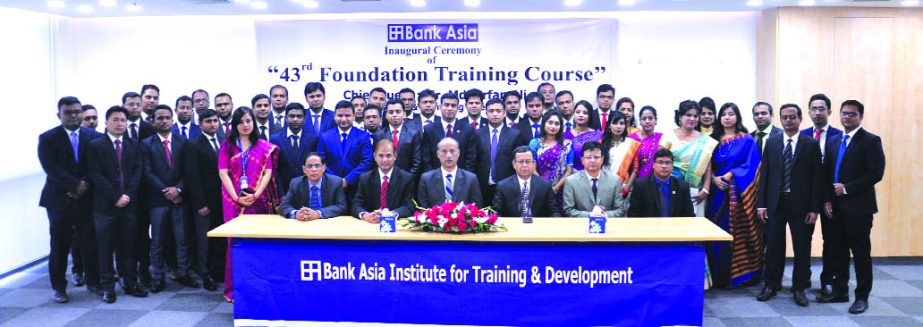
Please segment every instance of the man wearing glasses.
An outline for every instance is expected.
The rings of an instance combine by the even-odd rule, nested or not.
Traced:
[[[653,173],[647,177],[638,179],[634,183],[628,205],[628,217],[695,217],[688,184],[684,180],[671,176],[673,169],[673,154],[669,149],[660,148],[654,155]]]
[[[560,208],[555,207],[554,195],[550,182],[539,176],[534,174],[535,166],[535,157],[528,146],[522,145],[513,150],[514,156],[512,162],[516,174],[500,181],[497,186],[496,196],[494,197],[492,206],[501,217],[518,217],[526,214],[537,217],[561,217]]]

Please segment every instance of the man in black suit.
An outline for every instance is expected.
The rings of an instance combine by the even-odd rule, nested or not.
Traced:
[[[481,117],[481,113],[484,106],[484,95],[482,91],[476,88],[472,88],[464,92],[464,100],[465,98],[464,111],[468,114],[463,118],[459,119],[459,124],[468,124],[475,131],[487,126],[487,118]]]
[[[102,300],[107,303],[115,303],[116,297],[114,290],[115,278],[113,270],[113,254],[115,255],[124,293],[137,297],[144,297],[148,294],[138,283],[138,262],[136,256],[136,248],[138,228],[139,186],[143,173],[143,161],[140,143],[126,135],[126,128],[128,112],[125,108],[115,106],[106,111],[106,135],[91,141],[88,151],[88,171],[95,189],[94,196],[93,217],[96,235],[101,286],[103,290]]]
[[[457,142],[454,138],[446,137],[437,144],[437,153],[441,166],[437,169],[424,173],[421,177],[417,192],[417,199],[420,206],[427,208],[447,202],[459,202],[472,203],[479,207],[483,204],[482,197],[477,182],[477,178],[474,174],[459,167],[458,162],[461,153]]]
[[[673,168],[674,157],[671,151],[661,147],[654,155],[653,173],[647,177],[638,179],[634,181],[628,207],[628,217],[694,217],[695,215],[688,184],[684,180],[671,176]]]
[[[227,135],[230,134],[230,124],[232,119],[233,105],[233,99],[228,93],[219,93],[214,97],[215,105],[215,110],[217,113],[219,120],[219,129],[217,133],[219,144],[222,141],[227,139]]]
[[[141,141],[153,135],[154,131],[153,125],[141,117],[142,111],[142,98],[140,94],[133,92],[128,92],[122,96],[122,106],[128,111],[126,136],[132,139],[140,147]],[[137,251],[136,256],[138,266],[138,276],[146,287],[151,285],[151,279],[149,270],[150,262],[149,254],[150,252],[150,238],[148,232],[149,219],[143,203],[139,203],[138,212],[134,213],[137,218],[136,226],[138,227],[136,246],[134,247]],[[142,179],[138,192],[138,199],[145,198],[145,191],[144,182]],[[155,90],[149,90],[146,86],[145,91],[149,91],[148,96],[149,100],[145,103],[151,103]],[[141,150],[136,153],[141,156]],[[123,284],[123,287],[129,286]]]
[[[386,138],[391,139],[393,144],[395,145],[396,157],[394,161],[395,166],[411,174],[416,182],[422,173],[422,130],[414,128],[410,125],[410,122],[405,120],[405,116],[407,111],[403,102],[395,99],[392,99],[386,102],[385,111],[386,120],[388,121],[378,133],[377,139]]]
[[[89,291],[100,292],[98,262],[91,211],[92,207],[91,182],[87,169],[89,143],[101,135],[90,129],[81,127],[81,102],[75,97],[69,96],[59,99],[57,116],[61,124],[39,135],[38,155],[41,165],[47,176],[42,192],[39,205],[45,208],[48,215],[50,236],[49,275],[53,291],[52,300],[57,303],[63,303],[69,300],[66,290],[67,282],[66,278],[68,254],[76,230],[84,265],[80,270],[85,272]]]
[[[752,108],[752,116],[757,128],[752,131],[751,134],[756,141],[762,155],[765,148],[765,141],[770,137],[783,134],[781,129],[772,125],[773,113],[772,105],[765,102],[757,102]]]
[[[271,120],[273,125],[277,127],[277,129],[282,129],[287,128],[285,109],[288,104],[288,91],[286,87],[281,85],[275,85],[270,88],[269,94],[272,106]]]
[[[279,214],[286,218],[307,221],[329,218],[348,214],[347,201],[342,179],[334,175],[325,174],[325,161],[319,153],[313,152],[308,154],[303,169],[305,176],[300,176],[293,179],[290,184],[289,189],[282,201],[279,210]]]
[[[147,84],[142,86],[140,94],[141,96],[141,104],[144,121],[153,124],[153,111],[156,106],[159,105],[160,89],[155,85],[151,84]]]
[[[374,156],[377,168],[362,174],[359,179],[358,189],[351,208],[351,212],[353,216],[371,223],[379,223],[382,209],[386,208],[397,213],[398,217],[410,217],[413,213],[414,208],[412,198],[414,192],[413,185],[413,176],[409,173],[394,166],[394,144],[389,138],[382,138],[377,141],[374,148]]]
[[[492,203],[498,182],[514,174],[514,168],[512,164],[514,154],[513,150],[522,145],[526,145],[516,129],[505,127],[503,123],[505,112],[502,101],[498,99],[490,99],[487,104],[487,115],[489,124],[476,132],[477,146],[477,158],[474,172],[478,175],[479,186],[486,203]]]
[[[183,199],[183,190],[185,186],[184,151],[187,141],[183,136],[172,133],[173,119],[173,111],[168,105],[157,105],[152,113],[156,134],[141,142],[144,155],[144,186],[146,190],[143,200],[148,209],[152,240],[150,250],[152,277],[151,292],[157,293],[165,289],[165,252],[174,248],[176,252],[178,282],[186,287],[197,288],[199,284],[189,276],[189,261],[187,257],[188,251],[185,234],[185,203]]]
[[[181,135],[188,140],[193,139],[201,133],[201,129],[193,120],[194,115],[193,102],[191,97],[183,95],[178,98],[175,103],[176,107],[175,108],[176,117],[172,132],[173,134]]]
[[[590,127],[596,130],[600,130],[607,120],[617,108],[612,108],[615,96],[615,88],[609,84],[600,84],[596,91],[598,108],[592,110],[590,114]]]
[[[185,161],[186,193],[186,203],[189,203],[193,211],[194,239],[196,251],[196,257],[193,263],[202,279],[203,285],[206,290],[217,290],[217,285],[212,274],[223,274],[225,251],[218,251],[226,248],[220,245],[227,243],[222,239],[209,240],[207,232],[223,223],[220,179],[218,178],[217,157],[221,144],[216,135],[220,125],[215,111],[211,109],[205,109],[199,113],[199,124],[203,133],[186,143],[184,157]]]
[[[779,110],[781,124],[784,129],[784,134],[768,137],[760,166],[760,178],[757,199],[757,215],[767,226],[767,244],[765,272],[764,277],[765,285],[762,291],[756,298],[760,301],[766,301],[774,297],[780,288],[784,266],[786,239],[785,227],[788,223],[792,237],[794,264],[791,288],[794,296],[794,302],[800,306],[808,306],[808,300],[804,291],[810,287],[810,261],[811,241],[817,217],[821,207],[823,175],[819,145],[812,137],[800,134],[798,129],[802,119],[801,109],[795,104],[784,104]]]
[[[308,153],[315,152],[318,144],[318,137],[313,134],[308,132],[303,129],[305,118],[305,110],[304,106],[296,102],[287,104],[285,110],[285,125],[288,127],[279,131],[272,135],[271,142],[279,147],[281,154],[276,168],[274,171],[276,175],[276,183],[279,189],[279,194],[286,194],[288,190],[288,186],[292,179],[299,176],[303,176],[302,167]]]
[[[442,114],[442,118],[431,124],[423,128],[423,141],[422,150],[423,172],[441,167],[437,154],[437,145],[443,138],[452,138],[457,141],[459,150],[459,166],[465,170],[472,171],[477,157],[476,140],[474,136],[474,132],[469,125],[459,123],[456,117],[458,110],[458,104],[459,100],[456,94],[452,93],[444,93],[440,99],[440,110]],[[425,94],[421,91],[421,95]],[[421,103],[425,102],[421,99]]]
[[[405,120],[408,125],[419,130],[422,130],[421,120],[419,114],[415,114],[416,102],[416,93],[412,89],[408,88],[404,88],[399,91],[399,99],[402,103],[405,110]],[[387,108],[387,101],[385,106]]]
[[[328,130],[336,127],[334,120],[334,115],[333,111],[324,108],[325,98],[325,88],[320,82],[310,82],[305,85],[304,94],[309,110],[306,114],[306,122],[303,128],[319,137]]]
[[[128,118],[127,135],[138,143],[142,140],[154,134],[153,126],[148,122],[141,119],[142,109],[141,95],[134,92],[127,92],[122,97],[122,107],[128,111]]]
[[[543,115],[542,98],[541,94],[535,92],[531,92],[525,96],[526,110],[527,110],[526,115],[516,126],[519,132],[521,141],[522,143],[527,144],[533,139],[538,137],[541,133],[541,126],[544,119]]]
[[[546,112],[545,117],[546,118],[554,113],[560,114],[563,119],[561,129],[561,133],[569,132],[577,126],[574,118],[575,108],[575,103],[572,92],[568,90],[563,90],[558,92],[555,98],[556,104],[557,107],[553,110]]]
[[[543,109],[546,114],[555,109],[555,100],[556,92],[555,88],[553,84],[547,82],[543,82],[538,86],[536,91],[542,94],[543,100]]]
[[[538,217],[558,217],[562,215],[561,208],[556,207],[551,183],[543,178],[534,174],[535,168],[535,161],[534,154],[528,146],[518,146],[513,151],[512,163],[516,173],[500,181],[497,185],[496,194],[492,201],[492,208],[502,217],[516,217],[526,215]]]
[[[856,100],[847,100],[841,105],[840,116],[844,134],[828,142],[825,157],[825,164],[828,176],[832,177],[832,188],[828,188],[824,209],[825,218],[832,220],[834,233],[832,248],[835,255],[834,259],[835,265],[833,293],[818,299],[819,302],[849,302],[848,290],[850,251],[855,263],[856,279],[855,300],[848,312],[856,314],[864,312],[868,307],[868,297],[871,290],[873,278],[872,271],[870,234],[873,216],[878,211],[875,186],[883,177],[885,166],[885,158],[880,137],[860,127],[864,113],[864,105]]]
[[[511,90],[504,93],[503,98],[505,108],[507,115],[505,122],[506,126],[512,128],[517,126],[520,122],[526,120],[521,118],[520,112],[522,96],[518,90]]]
[[[416,121],[416,125],[421,131],[430,125],[439,122],[439,118],[436,114],[437,106],[437,95],[432,89],[423,89],[418,95],[419,119],[414,118]],[[405,109],[406,111],[406,104]]]
[[[274,121],[270,118],[272,110],[271,107],[270,98],[264,94],[258,94],[251,99],[251,105],[256,119],[254,122],[254,131],[260,135],[260,138],[266,141],[270,141],[270,136],[282,128],[279,126],[275,125]]]

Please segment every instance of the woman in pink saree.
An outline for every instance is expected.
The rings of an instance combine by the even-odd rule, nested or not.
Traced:
[[[218,158],[219,177],[222,183],[223,220],[227,222],[243,214],[274,214],[279,203],[279,199],[272,172],[277,162],[278,148],[271,143],[262,139],[254,132],[255,118],[253,111],[245,106],[234,111],[231,123],[231,130],[226,141],[222,144]],[[231,250],[234,243],[229,238],[225,271],[224,294],[226,301],[233,302]]]

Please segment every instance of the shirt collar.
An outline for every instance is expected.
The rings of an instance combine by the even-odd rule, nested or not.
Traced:
[[[110,135],[107,131],[106,135],[111,139],[109,140],[113,142],[113,145],[117,139],[118,140],[121,141],[122,137],[116,137],[111,134]]]
[[[789,142],[788,141],[788,140],[792,140],[793,144],[797,144],[799,136],[800,135],[796,133],[795,135],[790,137],[786,134],[784,132],[782,133],[783,139],[783,145]]]
[[[828,124],[822,127],[821,130],[823,130],[825,132],[829,131],[830,126],[829,123]],[[817,131],[817,128],[815,127],[814,126],[813,131]]]
[[[452,124],[453,129],[456,127],[457,123],[457,119],[453,119],[453,121],[449,122],[447,122],[444,120],[440,118],[440,121],[439,121],[442,125],[445,131],[446,130],[447,132],[448,128],[448,125]]]
[[[322,185],[324,180],[324,176],[321,176],[321,180],[320,178],[317,183],[313,183],[306,177],[305,176],[307,183],[308,181],[308,185],[309,191],[312,186],[316,186],[320,189]]]
[[[444,177],[449,174],[450,174],[454,177],[457,177],[458,168],[457,165],[453,171],[449,171],[444,168],[446,167],[442,167],[440,168]]]
[[[394,167],[392,167],[392,168],[387,174],[383,172],[379,167],[378,172],[380,176],[380,182],[383,181],[384,177],[388,177],[390,183],[391,176],[394,171]]]
[[[761,132],[765,133],[766,135],[770,135],[772,130],[774,126],[771,124],[764,129],[760,130],[758,129],[757,131],[758,133]]]
[[[293,133],[290,127],[288,130],[287,128],[287,135],[290,139],[291,136],[296,136],[296,138],[300,139],[301,133],[303,132],[303,128],[301,131],[300,129],[298,133]]]
[[[80,133],[80,129],[79,125],[78,128],[73,131],[67,129],[62,126],[62,130],[63,128],[65,132],[66,132],[69,137],[70,133],[76,133],[79,138]]]
[[[177,127],[181,129],[182,127],[186,127],[187,128],[187,132],[190,128],[191,130],[192,120],[191,120],[186,123],[187,124],[182,124],[177,121]]]
[[[348,137],[351,132],[353,128],[351,125],[350,128],[345,131],[344,132],[341,128],[337,127],[337,129],[340,135],[341,134],[346,133]]]
[[[395,127],[389,125],[391,131],[397,131],[399,135],[403,126],[403,122],[401,125],[395,128]]]
[[[157,135],[162,143],[166,140],[170,140],[172,143],[172,134],[168,134],[167,137],[162,137],[158,132]]]
[[[516,175],[517,177],[519,186],[522,187],[523,183],[530,183],[526,185],[530,185],[531,181],[531,177],[530,175],[529,179],[522,179],[520,176]]]
[[[860,126],[858,127],[852,131],[848,133],[843,133],[848,136],[849,136],[850,141],[855,135],[862,127]]]

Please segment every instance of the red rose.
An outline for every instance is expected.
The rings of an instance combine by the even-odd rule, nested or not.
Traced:
[[[465,207],[463,207],[459,210],[458,215],[460,217],[465,217],[467,211]]]
[[[497,220],[497,215],[495,214],[491,214],[488,218],[487,223],[490,224],[494,224]]]
[[[470,220],[469,224],[471,227],[475,227],[477,224],[478,223],[474,220]]]
[[[461,232],[465,232],[467,228],[467,225],[463,224],[458,224],[457,227],[460,233]]]

